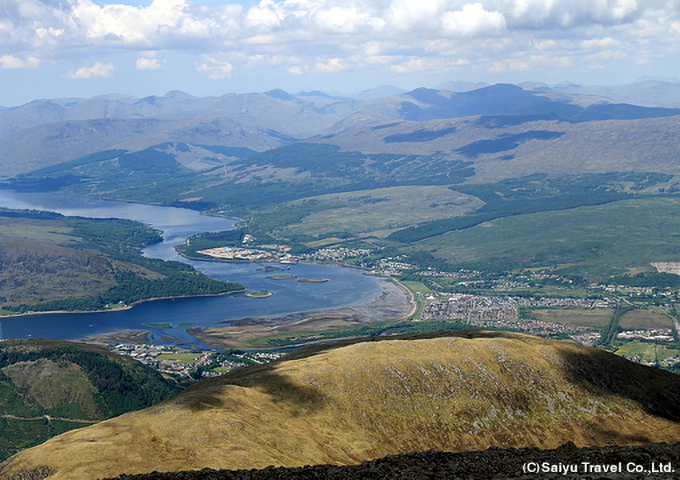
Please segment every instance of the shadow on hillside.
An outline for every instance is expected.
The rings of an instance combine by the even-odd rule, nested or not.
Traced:
[[[564,370],[570,380],[590,393],[599,396],[616,395],[637,403],[649,414],[675,422],[680,422],[680,376],[663,370],[629,361],[612,353],[596,349],[589,349],[581,352],[566,349],[561,352],[565,363]]]
[[[257,389],[270,396],[275,403],[282,403],[292,409],[292,415],[297,416],[297,415],[306,414],[322,409],[326,402],[326,397],[318,388],[306,385],[302,385],[292,382],[290,378],[275,371],[274,366],[270,364],[265,366],[255,375],[250,375],[236,381],[229,383],[245,387]]]
[[[621,444],[648,444],[654,442],[649,436],[640,434],[628,434],[617,430],[613,430],[596,424],[590,424],[587,429],[591,432],[593,438],[599,439],[601,443],[612,445]]]
[[[307,414],[322,409],[326,402],[326,396],[316,387],[297,384],[285,375],[278,373],[275,369],[279,362],[274,362],[267,364],[241,368],[221,376],[201,381],[191,387],[183,393],[180,403],[195,411],[221,407],[224,403],[223,390],[231,385],[258,390],[270,396],[275,403],[284,405],[291,409],[293,416]]]

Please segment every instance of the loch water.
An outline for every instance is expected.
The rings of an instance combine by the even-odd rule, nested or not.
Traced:
[[[184,242],[187,237],[196,233],[228,230],[235,227],[236,220],[207,216],[188,209],[103,200],[49,193],[17,193],[0,189],[0,206],[5,208],[47,210],[70,216],[105,218],[111,217],[133,219],[163,231],[163,242],[149,246],[142,253],[147,257],[182,261],[215,279],[240,283],[252,291],[266,290],[274,294],[266,298],[247,298],[235,294],[212,297],[181,298],[143,302],[127,310],[90,313],[61,313],[28,315],[13,317],[0,317],[0,338],[36,338],[77,339],[96,334],[125,330],[149,330],[152,343],[164,344],[161,335],[181,339],[181,345],[204,345],[185,331],[190,326],[209,327],[226,325],[231,321],[243,318],[269,316],[330,309],[361,303],[381,295],[381,289],[375,278],[363,274],[362,270],[337,266],[302,264],[289,265],[258,263],[232,263],[188,260],[178,255],[173,247]],[[277,274],[294,275],[300,278],[329,279],[322,283],[300,283],[296,279],[278,280],[266,278]],[[284,268],[284,271],[266,272],[259,270],[268,265]],[[169,324],[170,328],[155,327],[150,324]]]

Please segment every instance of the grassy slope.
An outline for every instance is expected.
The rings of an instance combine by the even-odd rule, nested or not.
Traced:
[[[39,447],[25,451],[0,473],[5,475],[46,464],[58,471],[53,478],[95,478],[130,473],[210,468],[261,468],[268,465],[349,464],[394,453],[432,449],[459,451],[497,446],[509,447],[530,446],[550,448],[571,440],[580,445],[630,444],[669,441],[679,436],[677,403],[680,398],[680,376],[625,361],[609,353],[569,343],[551,341],[518,334],[463,331],[408,340],[393,338],[303,349],[282,362],[237,370],[221,377],[200,382],[175,398],[146,410],[132,413],[54,439]]]
[[[462,264],[499,262],[508,266],[562,265],[565,271],[578,271],[581,275],[595,277],[626,272],[628,268],[641,267],[651,268],[649,263],[660,261],[676,261],[678,252],[676,233],[680,227],[680,200],[673,198],[648,198],[615,202],[610,204],[577,208],[568,210],[521,215],[495,220],[468,229],[452,232],[424,240],[412,248],[428,251],[439,257]]]
[[[283,236],[305,235],[324,238],[337,233],[344,233],[363,236],[367,235],[384,236],[394,230],[423,222],[458,216],[472,211],[481,206],[482,202],[474,197],[453,191],[444,186],[411,186],[407,187],[395,187],[346,193],[323,195],[314,198],[316,209],[296,223],[288,225],[276,233]],[[309,200],[291,202],[278,207],[271,215],[277,216],[280,210],[290,209],[309,203]]]

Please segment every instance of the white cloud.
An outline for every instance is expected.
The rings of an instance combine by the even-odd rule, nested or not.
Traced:
[[[621,52],[609,50],[604,50],[599,52],[591,54],[585,56],[584,59],[589,62],[595,62],[597,63],[619,59],[623,57],[623,55]]]
[[[333,73],[338,72],[347,68],[348,68],[342,61],[340,58],[333,58],[326,63],[318,62],[315,67],[319,71],[325,73]]]
[[[557,45],[556,41],[552,39],[547,39],[549,40],[543,40],[539,41],[534,44],[535,49],[541,51],[554,49]]]
[[[442,25],[445,33],[457,36],[471,36],[489,34],[493,35],[506,30],[506,22],[504,17],[499,11],[486,11],[481,3],[466,4],[460,11],[446,12],[442,18]]]
[[[677,18],[677,9],[659,0],[651,0],[644,3],[633,0],[356,0],[350,3],[340,0],[263,0],[247,10],[234,1],[220,5],[200,6],[200,0],[155,0],[146,7],[111,3],[101,6],[89,0],[3,0],[3,7],[0,11],[0,46],[8,42],[34,48],[47,42],[67,48],[89,45],[98,48],[160,49],[165,48],[194,50],[197,45],[206,53],[247,45],[267,44],[288,45],[304,48],[313,42],[320,47],[341,45],[345,35],[371,35],[366,41],[406,40],[403,36],[434,40],[441,36],[468,37],[527,31],[576,28],[583,25],[618,25],[632,22],[648,14],[655,18]]]
[[[277,66],[289,62],[289,57],[282,55],[270,55],[256,54],[248,57],[247,66],[250,67],[268,67]]]
[[[186,18],[185,8],[186,4],[184,0],[154,0],[150,6],[144,8],[115,4],[106,5],[102,7],[95,4],[90,0],[76,0],[72,13],[75,22],[86,30],[86,36],[93,40],[98,40],[119,42],[125,45],[153,45],[153,37],[163,28],[172,28],[179,32],[182,20]]]
[[[422,70],[425,68],[425,62],[421,59],[412,59],[406,62],[396,65],[390,66],[390,70],[397,73],[409,73]]]
[[[378,18],[374,18],[367,12],[361,12],[355,7],[348,8],[344,7],[335,6],[328,9],[319,11],[315,14],[314,19],[320,31],[331,33],[353,33],[365,29],[376,31],[380,31],[385,25],[385,20]]]
[[[599,24],[609,25],[632,21],[640,15],[642,11],[636,0],[510,0],[505,3],[506,20],[511,28],[526,28],[530,29],[545,28],[572,28],[580,25]]]
[[[395,63],[401,61],[404,57],[397,55],[371,55],[365,57],[364,62],[371,64],[384,64],[386,65]]]
[[[581,46],[586,49],[592,50],[593,49],[605,49],[614,48],[620,46],[621,42],[610,37],[599,39],[585,40],[581,42]]]
[[[680,0],[261,0],[247,8],[231,0],[149,0],[145,1],[117,0],[0,0],[0,52],[2,68],[30,68],[47,64],[57,65],[65,59],[85,65],[91,57],[101,60],[99,71],[92,67],[69,72],[71,78],[105,77],[114,74],[109,55],[126,54],[135,61],[137,70],[176,68],[183,51],[197,56],[196,69],[212,79],[222,79],[241,71],[255,72],[277,66],[293,75],[312,72],[337,72],[367,69],[363,78],[376,78],[380,74],[421,72],[421,76],[466,68],[470,76],[485,72],[513,72],[527,68],[546,72],[547,66],[576,65],[577,69],[588,54],[588,62],[607,64],[621,59],[611,51],[624,51],[629,67],[644,58],[660,59],[654,52],[676,51],[680,29]],[[163,62],[146,52],[163,52]]]
[[[136,61],[136,70],[157,70],[163,68],[160,62],[155,58],[141,58]]]
[[[227,61],[210,55],[204,55],[204,62],[197,66],[197,71],[204,73],[207,73],[209,78],[215,80],[227,78],[235,68]]]
[[[68,74],[68,78],[75,79],[106,78],[110,78],[115,70],[112,64],[102,64],[101,62],[97,62],[91,67],[82,67],[74,71],[70,71]]]
[[[284,15],[279,6],[270,0],[262,0],[258,6],[250,8],[246,14],[244,23],[246,27],[254,29],[260,33],[270,31],[275,28],[280,26]]]
[[[36,68],[40,65],[40,60],[35,57],[28,57],[25,61],[12,55],[4,55],[0,57],[0,67],[3,69],[17,69]]]
[[[392,0],[390,6],[385,12],[385,19],[388,25],[397,32],[408,32],[425,29],[434,30],[438,30],[439,19],[446,10],[447,2],[444,0]]]

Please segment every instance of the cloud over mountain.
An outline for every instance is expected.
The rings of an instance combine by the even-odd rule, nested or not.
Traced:
[[[317,65],[342,64],[348,69],[385,65],[388,72],[405,73],[424,70],[438,70],[469,65],[491,73],[544,68],[548,65],[575,65],[580,58],[587,68],[600,68],[605,61],[628,57],[629,61],[643,63],[656,59],[661,48],[677,54],[677,40],[680,35],[678,4],[673,2],[624,0],[554,0],[362,0],[350,4],[337,0],[264,0],[248,8],[228,0],[222,3],[181,0],[155,0],[146,5],[106,4],[91,0],[3,0],[0,12],[0,52],[2,69],[19,68],[64,58],[82,62],[78,68],[91,68],[93,52],[156,52],[170,57],[179,52],[197,52],[209,58],[220,58],[220,65],[211,65],[209,60],[195,62],[194,69],[212,79],[224,79],[237,68],[262,69],[262,59],[276,59],[275,64],[294,74],[314,70]],[[137,69],[146,71],[158,69],[160,60],[142,60]],[[334,73],[338,68],[316,68],[320,72]],[[253,59],[260,61],[258,67],[253,67]],[[419,69],[411,68],[419,61]]]

